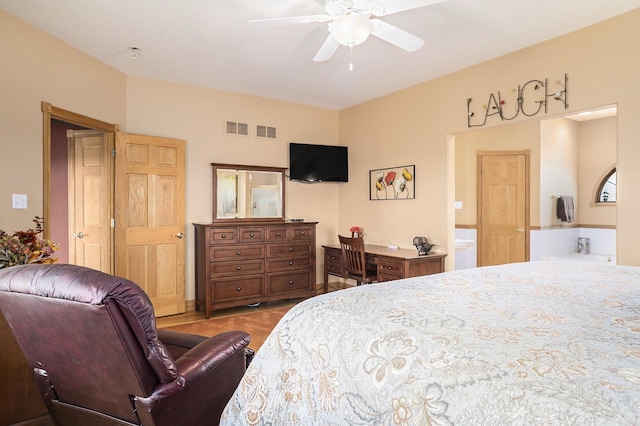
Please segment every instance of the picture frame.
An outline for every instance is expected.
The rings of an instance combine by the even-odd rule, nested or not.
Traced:
[[[369,199],[373,201],[411,199],[415,199],[415,165],[402,166],[379,169],[374,169],[369,171]]]

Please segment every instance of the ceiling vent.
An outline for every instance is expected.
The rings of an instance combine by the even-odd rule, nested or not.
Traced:
[[[262,138],[275,139],[277,138],[276,134],[277,136],[276,128],[262,125],[257,125],[256,128],[256,137]]]
[[[248,124],[239,122],[225,121],[225,133],[229,135],[249,136]]]

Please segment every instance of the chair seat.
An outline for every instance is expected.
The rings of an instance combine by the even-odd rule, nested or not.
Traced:
[[[357,275],[353,275],[349,273],[347,273],[347,277],[356,281],[357,285],[368,284],[374,283],[377,282],[377,270],[366,270],[366,274],[363,278],[361,274]]]

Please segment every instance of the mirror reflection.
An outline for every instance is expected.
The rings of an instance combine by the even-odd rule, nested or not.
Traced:
[[[253,166],[231,166],[219,164],[212,164],[214,168],[214,220],[247,219],[284,219],[284,197],[283,186],[285,169],[277,168],[265,168]]]

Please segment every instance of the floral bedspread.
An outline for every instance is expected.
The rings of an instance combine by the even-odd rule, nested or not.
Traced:
[[[472,269],[358,287],[311,298],[295,306],[278,324],[255,357],[222,416],[222,425],[343,425],[405,424],[410,425],[531,425],[535,424],[640,425],[640,268],[577,262],[533,262]]]

